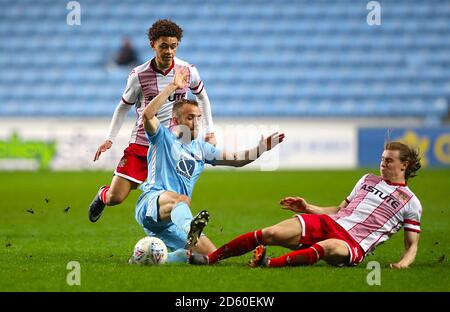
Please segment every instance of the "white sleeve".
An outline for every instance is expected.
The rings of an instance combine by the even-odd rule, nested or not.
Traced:
[[[403,224],[406,231],[411,231],[415,232],[420,233],[421,230],[420,225],[420,221],[422,213],[422,207],[420,201],[414,196],[410,201],[405,208]]]
[[[202,112],[204,123],[205,133],[213,133],[214,131],[211,109],[209,99],[205,89],[203,89],[203,90],[200,94],[196,95],[197,100],[199,104],[199,106]]]
[[[134,105],[141,91],[141,88],[138,76],[134,70],[129,74],[126,87],[122,95],[122,101],[126,104],[130,105]]]
[[[119,131],[123,124],[125,119],[128,112],[132,106],[123,102],[123,100],[121,100],[115,110],[112,118],[106,139],[112,141],[113,143]]]
[[[366,174],[357,182],[352,191],[349,195],[345,200],[349,203],[354,199],[361,186],[365,180],[365,178],[369,175],[367,174]]]
[[[121,100],[115,110],[113,115],[107,135],[106,140],[114,141],[119,131],[123,124],[127,114],[131,107],[136,101],[141,91],[141,89],[138,76],[134,69],[129,74],[126,87],[122,95]]]
[[[204,128],[206,133],[210,133],[214,132],[211,108],[210,102],[208,96],[204,87],[204,84],[200,77],[199,72],[192,64],[189,68],[190,70],[190,89],[192,93],[196,98],[204,118],[203,119],[205,123]]]

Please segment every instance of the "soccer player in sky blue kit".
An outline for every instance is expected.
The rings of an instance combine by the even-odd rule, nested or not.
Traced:
[[[143,124],[150,146],[148,153],[148,176],[146,182],[140,187],[143,192],[136,205],[135,218],[149,236],[156,236],[163,240],[167,247],[174,252],[169,254],[168,262],[187,262],[188,253],[184,248],[188,245],[194,252],[206,255],[216,249],[214,245],[202,232],[209,219],[209,213],[205,210],[201,211],[194,218],[190,209],[190,201],[195,184],[203,169],[205,164],[240,167],[250,163],[267,151],[283,141],[284,134],[274,133],[266,138],[262,138],[258,145],[252,149],[240,152],[230,153],[221,152],[212,145],[202,140],[196,140],[201,122],[201,111],[196,101],[192,100],[182,99],[174,103],[172,114],[172,127],[169,129],[161,125],[156,114],[169,96],[177,90],[188,88],[188,67],[180,66],[175,69],[175,75],[173,81],[164,88],[156,97],[152,99],[143,112]],[[238,155],[243,155],[240,160]]]

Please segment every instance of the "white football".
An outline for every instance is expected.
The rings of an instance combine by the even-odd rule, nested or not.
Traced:
[[[152,237],[146,236],[138,241],[135,246],[132,257],[129,262],[137,264],[154,264],[158,265],[167,262],[168,252],[167,248],[163,241],[156,237]]]

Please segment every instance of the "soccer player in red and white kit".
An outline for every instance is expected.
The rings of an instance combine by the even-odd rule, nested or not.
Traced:
[[[174,79],[175,68],[185,67],[189,69],[189,88],[199,104],[204,122],[203,129],[206,134],[205,140],[214,145],[216,144],[213,128],[213,124],[210,103],[203,83],[196,68],[183,60],[175,57],[182,36],[183,30],[175,23],[169,20],[163,19],[155,22],[148,31],[150,45],[155,54],[154,58],[141,65],[134,68],[129,75],[126,88],[118,105],[114,112],[106,140],[98,147],[93,161],[98,160],[101,154],[111,147],[116,136],[121,127],[130,108],[134,105],[138,116],[127,148],[116,169],[110,186],[102,186],[96,195],[89,208],[89,220],[94,223],[99,219],[106,205],[111,207],[124,201],[132,189],[136,189],[147,178],[147,153],[149,146],[143,125],[142,113],[149,102]],[[162,125],[168,127],[171,119],[173,102],[187,97],[187,90],[177,90],[167,100],[158,112],[157,117]]]
[[[418,248],[422,207],[418,199],[406,184],[409,178],[414,177],[420,168],[420,159],[416,150],[400,142],[390,142],[386,144],[381,157],[380,170],[381,176],[366,174],[358,182],[348,197],[337,207],[320,207],[309,204],[301,197],[286,197],[279,202],[284,208],[300,213],[291,218],[269,227],[242,235],[238,237],[206,256],[192,254],[190,260],[191,264],[212,264],[229,257],[241,255],[255,249],[249,265],[253,267],[259,266],[276,267],[311,265],[322,259],[331,265],[358,265],[368,253],[387,240],[403,226],[404,230],[405,250],[400,260],[396,263],[391,264],[391,268],[407,268],[415,259]],[[274,258],[266,257],[266,245],[275,245],[295,250],[284,255]]]

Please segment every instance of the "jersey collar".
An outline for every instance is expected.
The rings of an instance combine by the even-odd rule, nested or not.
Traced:
[[[174,65],[174,60],[173,58],[172,63],[166,71],[164,71],[164,72],[157,68],[155,59],[154,57],[151,61],[151,66],[154,71],[159,73],[165,76],[173,69]]]
[[[388,185],[395,186],[407,186],[407,183],[399,183],[391,182],[390,180],[384,179],[384,180]]]

